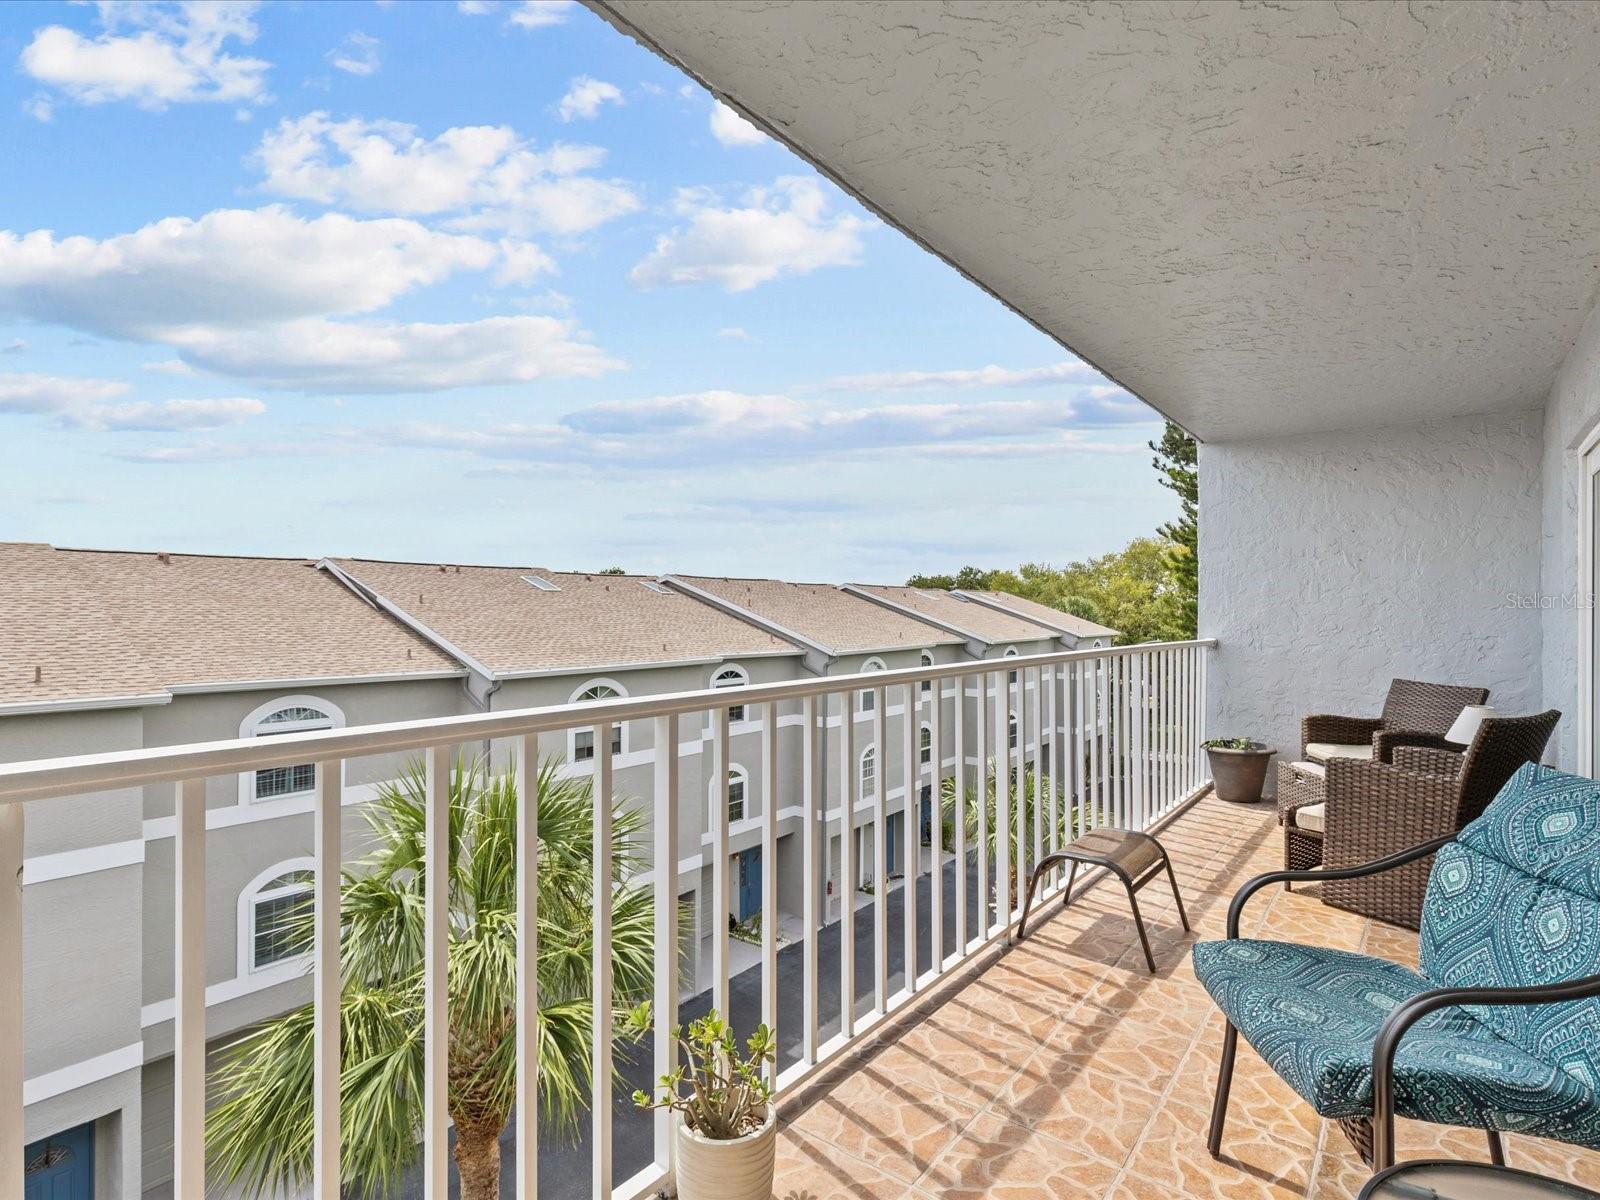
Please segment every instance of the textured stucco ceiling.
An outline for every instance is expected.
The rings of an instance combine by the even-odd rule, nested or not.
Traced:
[[[1594,300],[1600,265],[1600,4],[986,4],[592,0],[594,9],[679,64],[813,161],[876,210],[1108,374],[1207,440],[1224,440],[1538,405]]]

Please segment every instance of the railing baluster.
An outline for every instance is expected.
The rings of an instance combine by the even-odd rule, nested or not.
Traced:
[[[1148,662],[1146,653],[1141,652],[1132,656],[1130,698],[1135,716],[1132,723],[1135,827],[1143,829],[1148,823],[1151,800],[1151,777],[1147,725],[1149,713],[1148,702]]]
[[[956,858],[955,875],[956,934],[954,951],[957,956],[965,955],[968,944],[968,884],[966,815],[967,747],[966,728],[967,676],[960,676],[955,679],[954,736],[954,803],[952,808]]]
[[[775,1034],[778,1028],[777,979],[777,942],[778,922],[777,899],[777,840],[779,813],[779,763],[777,751],[778,705],[773,701],[765,705],[761,743],[762,749],[763,811],[761,862],[762,905],[761,910],[762,964],[762,1020]],[[769,1067],[769,1080],[775,1084],[778,1068],[775,1060]]]
[[[803,1018],[802,1062],[809,1065],[817,1062],[819,1013],[818,960],[818,941],[823,920],[819,911],[819,898],[821,890],[818,825],[822,812],[823,776],[819,755],[818,705],[816,696],[806,696],[802,701],[803,726],[802,739],[803,776],[802,815],[802,834],[803,886],[802,907],[804,938],[802,946]]]
[[[343,761],[335,760],[318,764],[315,806],[314,855],[313,1015],[314,1071],[313,1179],[315,1200],[338,1200],[341,1192],[340,1055],[342,978],[340,961]]]
[[[930,729],[932,774],[929,783],[929,811],[932,872],[930,880],[931,913],[930,970],[935,976],[942,971],[945,959],[944,943],[943,826],[942,785],[944,776],[943,727],[944,680],[934,681],[931,697]]]
[[[592,1179],[594,1200],[612,1200],[612,1091],[613,1057],[612,1033],[613,983],[611,961],[613,893],[611,872],[613,856],[613,793],[612,722],[600,722],[595,727],[595,766],[593,796],[593,888],[592,905],[594,932],[592,940],[592,1093],[591,1097]],[[727,814],[725,803],[721,805],[724,834]],[[721,923],[724,939],[727,931],[725,918]],[[722,709],[723,726],[726,730],[726,709]],[[721,776],[726,790],[726,772]]]
[[[679,983],[678,872],[679,813],[678,796],[679,788],[678,715],[670,714],[654,719],[653,832],[655,878],[653,1078],[658,1080],[677,1066],[677,1046],[671,1032],[677,1023]],[[664,1172],[674,1169],[674,1118],[669,1109],[656,1109],[653,1114],[654,1161]],[[536,1191],[518,1192],[522,1198],[537,1196]]]
[[[1070,842],[1085,831],[1084,800],[1083,718],[1082,677],[1082,663],[1068,663],[1066,667],[1066,681],[1064,700],[1067,712],[1067,727],[1063,735],[1064,749],[1068,754],[1068,769],[1065,775],[1067,789],[1065,801],[1070,822],[1063,834]]]
[[[1044,854],[1045,822],[1044,785],[1049,769],[1044,737],[1045,732],[1048,728],[1045,718],[1046,696],[1044,671],[1036,667],[1032,673],[1035,681],[1034,702],[1031,708],[1031,726],[1034,748],[1033,815],[1032,828],[1032,856],[1029,869],[1037,867]],[[1022,878],[1021,883],[1025,891],[1027,880]],[[1018,904],[1020,910],[1023,897],[1020,893]]]
[[[1011,759],[1009,710],[1010,688],[1008,672],[996,672],[995,702],[995,791],[996,797],[995,840],[996,847],[995,922],[1002,928],[1010,923],[1012,883],[1011,878],[1011,844],[1014,837],[1010,812],[1010,763]]]
[[[887,1012],[888,990],[888,954],[887,899],[888,878],[886,793],[887,789],[888,753],[886,730],[887,688],[874,688],[874,704],[871,724],[874,750],[873,820],[874,824],[874,883],[873,900],[874,922],[874,1011],[880,1014]],[[910,720],[913,714],[906,713],[903,719]]]
[[[0,803],[0,963],[5,965],[0,971],[0,1200],[24,1200],[24,1104],[23,970],[24,960],[23,885],[25,817],[22,803]]]
[[[992,782],[992,765],[989,758],[988,742],[992,732],[992,718],[989,706],[989,677],[987,673],[975,674],[976,686],[975,719],[977,748],[976,787],[975,800],[977,807],[978,941],[986,940],[991,928],[990,907],[989,830],[989,799]]]
[[[902,736],[904,793],[902,809],[902,857],[904,989],[908,995],[916,992],[918,935],[917,924],[917,881],[920,869],[920,832],[918,819],[920,772],[920,726],[918,718],[919,684],[912,682],[903,685],[904,714]]]
[[[1065,671],[1065,667],[1058,673],[1054,667],[1041,670],[1041,678],[1048,680],[1045,707],[1044,723],[1049,729],[1048,753],[1044,754],[1048,803],[1046,852],[1054,853],[1060,848],[1060,821],[1062,762],[1064,757],[1063,734],[1061,726],[1060,687]],[[1052,886],[1060,880],[1060,869],[1053,869],[1049,877]]]
[[[447,1200],[449,1167],[447,1090],[448,1048],[447,979],[449,919],[448,906],[450,861],[449,842],[451,790],[451,751],[449,747],[429,747],[425,757],[424,871],[424,1001],[423,1024],[424,1052],[424,1200]],[[597,731],[596,748],[608,746]]]
[[[729,850],[729,779],[731,764],[729,753],[729,709],[718,705],[711,713],[713,731],[712,758],[712,787],[710,795],[712,834],[712,942],[713,1008],[725,1019],[729,1018],[729,999],[730,979],[729,918],[732,908]]]
[[[860,772],[855,753],[855,712],[859,693],[853,690],[841,694],[840,831],[841,920],[840,957],[841,1033],[847,1039],[853,1036],[855,1023],[855,914],[854,896],[857,886],[854,803],[860,786]]]
[[[1029,850],[1030,840],[1027,771],[1030,736],[1037,724],[1030,719],[1035,706],[1028,703],[1028,672],[1018,668],[1016,686],[1016,709],[1017,745],[1012,757],[1014,804],[1014,866],[1015,884],[1010,905],[1019,912],[1023,901],[1029,867]]]
[[[177,788],[175,911],[174,1124],[174,1200],[205,1200],[204,1126],[205,1122],[206,953],[205,948],[206,829],[205,778],[182,779]]]

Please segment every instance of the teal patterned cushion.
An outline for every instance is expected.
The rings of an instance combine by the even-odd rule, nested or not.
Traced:
[[[1600,784],[1533,764],[1521,768],[1484,813],[1438,854],[1423,905],[1419,967],[1432,986],[1524,986],[1555,983],[1600,973]],[[1533,1006],[1472,1006],[1472,1014],[1502,1037],[1592,1089],[1600,1088],[1600,1000]]]
[[[1397,1004],[1431,986],[1421,975],[1386,960],[1325,948],[1265,940],[1237,939],[1196,944],[1193,955],[1196,973],[1226,1016],[1264,1060],[1324,1117],[1351,1117],[1372,1113],[1371,1050],[1380,1025]],[[1591,1090],[1577,1079],[1509,1043],[1461,1009],[1446,1009],[1422,1019],[1402,1040],[1395,1062],[1396,1111],[1405,1116],[1439,1123],[1511,1130],[1588,1144],[1600,1144],[1600,1109]]]

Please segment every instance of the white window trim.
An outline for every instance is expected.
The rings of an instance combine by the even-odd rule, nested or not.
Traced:
[[[721,664],[712,670],[709,679],[709,687],[713,690],[729,689],[748,686],[750,682],[749,672],[739,664],[730,662]],[[747,724],[751,719],[751,705],[742,705],[743,714],[737,721],[729,720],[733,724]],[[719,677],[729,674],[738,675],[738,682],[718,683]]]
[[[240,893],[237,909],[237,974],[240,978],[277,971],[281,973],[286,966],[302,962],[309,958],[310,953],[257,967],[254,962],[254,916],[255,906],[266,884],[287,873],[301,870],[315,872],[316,861],[308,856],[281,861],[267,868],[253,878]]]
[[[936,665],[936,658],[931,650],[923,650],[920,655],[919,662],[922,667],[930,668]],[[926,698],[931,697],[933,690],[933,680],[924,680],[920,682],[919,696]]]
[[[888,667],[883,659],[873,656],[865,660],[862,664],[859,673],[880,672],[887,671]],[[868,699],[869,695],[875,697],[872,689],[862,689],[857,696],[857,711],[861,713],[868,713],[873,711],[872,703]]]
[[[748,770],[739,764],[733,764],[728,768],[729,782],[730,786],[735,780],[743,784],[743,800],[740,821],[749,819],[751,806],[750,778]],[[720,801],[725,802],[727,793],[719,790],[716,781],[712,780],[708,788],[708,829],[715,829],[716,813],[715,805]],[[730,826],[737,821],[730,816]]]
[[[577,703],[582,694],[592,689],[602,687],[611,689],[620,698],[627,698],[629,693],[620,683],[610,678],[593,678],[576,687],[569,697],[569,703]],[[580,727],[567,730],[567,741],[566,764],[584,770],[590,769],[594,759],[582,760],[576,759],[576,736],[580,731],[592,730],[592,727]],[[618,733],[618,749],[615,758],[628,753],[628,722],[615,722]]]
[[[875,743],[863,747],[858,757],[856,781],[858,796],[858,800],[866,800],[874,797],[876,788],[877,774],[882,764],[878,762]],[[872,786],[868,786],[865,778],[864,769],[866,763],[870,759],[874,764],[874,774]]]
[[[292,707],[312,708],[325,713],[326,721],[294,723],[288,723],[277,728],[285,732],[304,730],[339,729],[346,727],[346,716],[339,706],[317,696],[308,694],[293,694],[276,698],[255,708],[240,722],[239,737],[246,738],[261,736],[261,726],[267,717],[280,710]],[[239,801],[241,805],[256,803],[255,786],[255,771],[241,773],[238,777]],[[320,781],[323,766],[316,764],[316,778],[310,790],[270,797],[261,803],[271,803],[314,796],[317,785]],[[343,766],[341,762],[341,788],[343,784]]]
[[[918,738],[918,764],[919,768],[933,765],[932,727],[930,722],[925,721],[920,723]],[[927,734],[928,742],[924,747],[922,740],[923,734]]]

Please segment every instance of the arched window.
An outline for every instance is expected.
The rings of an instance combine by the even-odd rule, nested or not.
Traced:
[[[741,667],[735,664],[726,664],[716,670],[712,677],[711,687],[715,689],[745,687],[749,682],[748,673]],[[729,706],[729,721],[735,723],[747,720],[746,707],[742,704]]]
[[[924,650],[920,656],[920,662],[923,667],[931,667],[935,665],[935,659],[932,651]],[[932,693],[934,683],[930,680],[923,680],[920,685],[921,695],[926,697]]]
[[[337,706],[313,696],[299,695],[278,698],[253,710],[240,725],[240,737],[264,737],[345,727],[344,714]],[[317,789],[318,765],[308,762],[265,768],[240,776],[240,802],[279,800],[309,796]]]
[[[1011,658],[1019,657],[1019,652],[1015,646],[1010,646],[1005,649],[1002,657]],[[1015,684],[1018,679],[1018,673],[1015,669],[1008,672],[1008,683]]]
[[[734,765],[729,768],[727,792],[728,818],[730,823],[744,820],[747,814],[748,774],[744,767]],[[713,781],[711,801],[712,806],[716,803],[717,790]]]
[[[277,864],[258,875],[242,892],[239,905],[239,974],[244,975],[301,958],[312,949],[312,931],[310,919],[313,903],[314,862],[309,859],[296,859]]]
[[[876,779],[876,746],[868,746],[861,752],[859,766],[859,774],[861,798],[865,799],[874,795]]]
[[[623,697],[627,695],[620,685],[610,680],[594,680],[584,685],[572,695],[571,702],[580,703]],[[595,755],[594,728],[581,728],[569,731],[569,761],[576,763],[592,761]],[[625,737],[625,722],[614,722],[611,728],[611,752],[614,757],[624,753]]]
[[[874,711],[876,697],[874,691],[867,689],[859,692],[859,711],[864,713]],[[886,665],[881,659],[874,657],[865,661],[861,668],[861,673],[879,672],[887,670]]]
[[[924,766],[931,765],[933,761],[933,743],[931,725],[923,723],[920,730],[919,741],[919,763]]]

